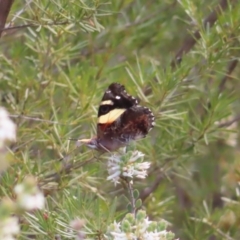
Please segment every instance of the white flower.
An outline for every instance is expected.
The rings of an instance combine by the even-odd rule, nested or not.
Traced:
[[[17,202],[21,208],[25,209],[31,211],[29,210],[43,209],[44,207],[45,199],[43,194],[36,185],[35,180],[32,178],[28,178],[21,184],[16,185],[14,189],[15,192],[17,196]]]
[[[23,194],[19,199],[19,203],[21,207],[25,209],[31,211],[29,210],[42,209],[44,208],[44,202],[45,200],[43,194],[40,192],[37,193],[32,195],[30,194]]]
[[[132,178],[136,177],[137,178],[146,178],[147,174],[147,170],[150,166],[150,162],[143,162],[143,160],[144,154],[138,151],[130,151],[125,154],[121,155],[113,155],[109,158],[108,163],[108,171],[109,175],[107,179],[113,181],[115,185],[120,182],[119,181],[120,176]]]
[[[152,232],[147,232],[143,234],[143,239],[150,240],[159,240],[159,239],[163,240],[167,240],[167,232],[165,229],[164,231],[156,232],[158,231]]]
[[[174,234],[171,232],[166,230],[167,226],[166,222],[162,220],[162,221],[159,222],[149,221],[147,216],[146,215],[145,211],[139,210],[136,215],[135,217],[133,214],[127,214],[122,221],[123,222],[118,223],[114,222],[113,224],[110,224],[105,235],[106,239],[111,240],[135,240],[139,239],[146,240],[171,240],[174,238]]]
[[[118,232],[120,233],[116,232],[111,232],[111,234],[113,237],[113,239],[118,240],[132,240],[137,239],[135,240],[139,239],[132,233]]]
[[[18,234],[20,230],[17,217],[12,216],[14,217],[9,217],[5,219],[1,219],[0,224],[0,239],[3,240],[13,240],[16,239],[12,236]]]
[[[9,235],[2,237],[0,235],[1,239],[2,240],[16,240],[16,238],[11,235]]]
[[[8,113],[4,108],[0,107],[0,149],[7,140],[11,141],[15,141],[16,139],[16,126],[13,121],[9,118]]]
[[[85,234],[82,230],[85,224],[85,221],[81,219],[75,218],[77,219],[72,220],[70,223],[70,227],[72,227],[76,232],[77,230],[77,233],[75,239],[76,240],[84,240],[86,238]]]

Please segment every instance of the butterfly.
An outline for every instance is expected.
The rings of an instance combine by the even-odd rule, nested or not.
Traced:
[[[90,139],[82,139],[77,141],[85,144],[89,147],[96,150],[106,152],[110,152],[115,151],[120,148],[128,145],[132,141],[144,138],[153,127],[155,118],[152,112],[149,108],[145,107],[139,105],[137,99],[127,93],[124,86],[118,83],[112,83],[105,92],[104,94],[98,110],[97,136]]]

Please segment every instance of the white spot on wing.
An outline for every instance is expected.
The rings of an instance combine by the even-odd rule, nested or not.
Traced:
[[[121,97],[119,96],[114,97],[117,99],[121,99]]]
[[[104,100],[106,101],[102,101],[100,105],[113,105],[114,104],[112,100]]]

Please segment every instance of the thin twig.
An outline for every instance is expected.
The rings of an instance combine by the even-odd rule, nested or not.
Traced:
[[[191,217],[190,219],[193,221],[198,222],[204,223],[205,224],[209,226],[214,229],[217,233],[223,237],[225,238],[223,239],[229,240],[233,240],[236,238],[233,238],[223,232],[216,226],[211,222],[206,219],[199,219]]]
[[[34,0],[28,0],[30,1],[26,2],[25,6],[15,14],[13,18],[12,18],[8,24],[6,24],[5,28],[8,29],[15,20],[19,17],[20,17],[20,16],[25,10],[33,1]]]
[[[233,72],[236,67],[238,63],[238,59],[235,59],[231,61],[228,66],[227,72],[221,81],[220,85],[219,86],[219,93],[221,93],[224,89],[226,83],[228,79],[230,79],[231,76],[230,76],[232,72]]]
[[[9,116],[13,118],[20,118],[34,121],[43,122],[54,124],[64,125],[68,125],[66,124],[60,123],[57,121],[46,120],[44,119],[33,117],[21,115],[10,114]]]
[[[129,193],[130,201],[132,209],[132,213],[133,213],[135,217],[136,214],[136,208],[135,201],[136,203],[134,196],[132,182],[130,179],[124,179],[126,180]]]
[[[231,125],[236,122],[240,121],[240,114],[237,115],[233,118],[230,120],[219,124],[218,127],[220,128],[227,127]]]
[[[152,185],[142,190],[140,194],[140,199],[143,201],[145,201],[148,196],[156,190],[162,181],[164,177],[163,174],[159,173],[158,174],[155,180],[152,184]]]
[[[11,8],[14,1],[15,0],[7,0],[9,1],[4,0],[0,0],[0,37],[1,37],[5,24]]]
[[[11,30],[24,28],[31,27],[36,27],[36,28],[40,26],[52,26],[65,25],[69,23],[69,21],[63,21],[61,22],[55,22],[43,24],[27,24],[15,26],[4,28],[0,28],[0,31],[7,31]]]

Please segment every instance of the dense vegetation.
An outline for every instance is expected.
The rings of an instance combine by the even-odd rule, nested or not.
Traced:
[[[138,203],[152,221],[166,220],[169,224],[167,229],[175,234],[175,238],[184,239],[240,239],[239,188],[239,172],[240,168],[238,122],[240,118],[239,71],[238,62],[239,54],[240,18],[238,1],[174,0],[157,1],[129,0],[108,1],[102,0],[75,1],[57,0],[29,0],[27,1],[14,1],[0,40],[0,105],[6,109],[17,126],[17,141],[9,146],[8,160],[10,164],[7,169],[2,169],[0,195],[2,200],[7,197],[14,201],[17,197],[13,187],[25,181],[26,177],[34,178],[45,197],[45,209],[39,210],[17,212],[21,229],[17,239],[75,239],[76,233],[69,225],[76,217],[83,221],[85,236],[81,238],[103,239],[110,223],[121,221],[129,211],[127,187],[123,184],[115,185],[107,179],[107,160],[111,154],[101,155],[83,146],[77,146],[71,139],[87,138],[96,134],[97,111],[102,95],[111,82],[118,82],[124,85],[129,93],[141,100],[141,104],[152,109],[156,118],[156,126],[145,139],[139,141],[131,147],[145,154],[144,160],[151,163],[147,178],[134,180],[135,198],[140,198],[142,202]]]

